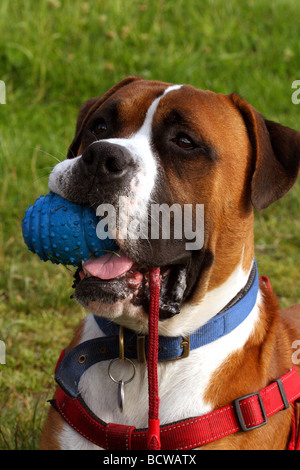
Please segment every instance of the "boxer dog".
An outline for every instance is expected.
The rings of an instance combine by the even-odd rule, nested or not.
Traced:
[[[204,205],[204,244],[199,250],[186,249],[186,239],[120,236],[120,227],[116,227],[115,234],[120,254],[87,260],[76,272],[73,297],[91,313],[83,320],[68,348],[68,353],[84,342],[107,336],[108,332],[102,330],[99,318],[115,328],[121,325],[141,338],[146,335],[149,303],[148,266],[160,266],[161,286],[159,334],[161,338],[188,337],[204,325],[218,319],[221,312],[238,304],[246,294],[255,270],[253,225],[254,209],[262,210],[283,196],[296,182],[300,163],[300,134],[296,131],[266,119],[252,106],[236,94],[227,95],[199,90],[187,85],[177,85],[128,77],[113,87],[101,97],[89,99],[80,109],[74,139],[70,146],[66,160],[56,165],[49,178],[49,189],[71,201],[96,208],[107,202],[117,207],[121,196],[126,197],[128,227],[134,219],[144,226],[151,225],[150,206],[154,203],[171,205],[200,204]],[[239,397],[259,391],[294,367],[293,357],[295,341],[300,340],[300,306],[280,311],[275,296],[265,280],[261,278],[254,302],[244,319],[227,333],[187,351],[173,360],[159,360],[158,366],[161,425],[208,414],[231,403]],[[108,374],[108,359],[95,363],[80,378],[79,391],[93,419],[141,429],[147,427],[147,390],[146,363],[133,358],[135,370],[133,379],[124,386],[125,401],[123,411],[118,405],[117,386]],[[220,449],[286,449],[291,432],[293,407],[286,407],[259,425],[246,432],[238,427],[232,435],[220,435],[215,441],[197,439],[187,448]],[[52,406],[49,411],[41,443],[41,449],[99,449],[95,442],[66,418],[62,407]]]

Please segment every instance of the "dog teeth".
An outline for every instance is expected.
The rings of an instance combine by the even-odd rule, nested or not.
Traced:
[[[91,275],[87,270],[83,268],[83,272],[84,272],[86,278],[91,277]]]

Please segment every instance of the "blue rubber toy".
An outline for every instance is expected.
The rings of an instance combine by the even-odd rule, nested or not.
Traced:
[[[118,248],[114,240],[109,238],[102,240],[97,236],[96,229],[99,219],[93,209],[87,206],[78,205],[69,201],[54,193],[50,192],[48,195],[39,197],[34,204],[30,206],[26,212],[22,222],[22,228],[24,240],[30,251],[39,255],[40,259],[44,261],[50,260],[52,263],[77,266],[92,256],[101,256],[110,251],[116,251]]]

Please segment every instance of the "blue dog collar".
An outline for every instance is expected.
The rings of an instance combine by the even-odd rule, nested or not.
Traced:
[[[170,361],[187,357],[190,351],[208,344],[228,334],[241,324],[247,317],[255,305],[259,288],[259,282],[256,262],[255,261],[250,276],[252,283],[248,290],[233,305],[226,308],[202,326],[188,337],[169,337],[159,336],[159,348],[158,361]],[[119,357],[119,326],[102,317],[94,316],[96,322],[106,336],[89,340],[78,345],[65,354],[57,369],[55,379],[59,386],[65,390],[67,394],[75,399],[79,394],[78,387],[81,376],[90,367],[98,362],[110,360]],[[141,362],[146,362],[148,342],[147,336],[141,336],[129,329],[123,328],[124,355],[127,359],[137,359]]]

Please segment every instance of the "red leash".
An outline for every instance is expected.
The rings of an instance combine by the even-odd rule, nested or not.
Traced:
[[[159,407],[158,376],[157,374],[158,352],[158,332],[159,310],[160,288],[160,268],[149,267],[149,280],[150,298],[148,324],[148,355],[147,359],[148,375],[149,414],[148,419],[148,424],[147,447],[150,450],[157,450],[161,449],[160,434]]]

